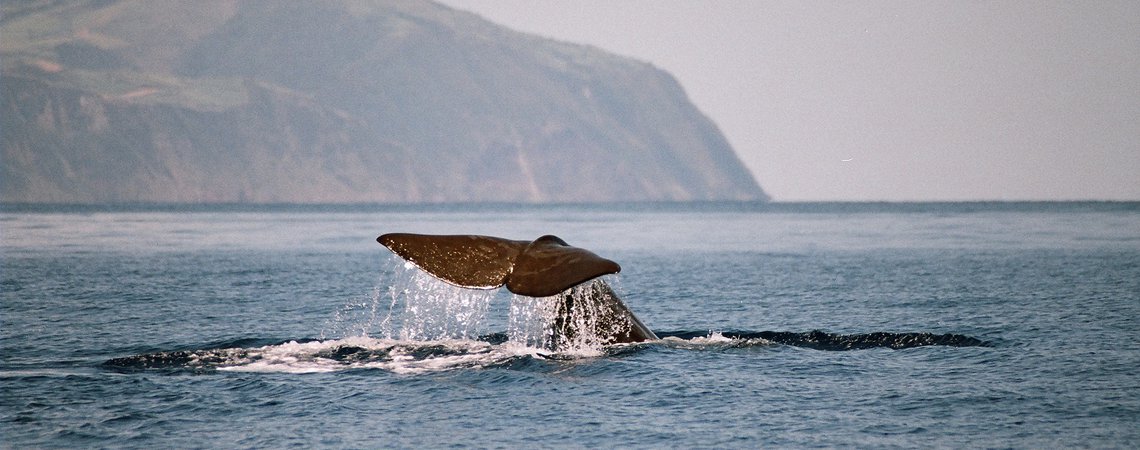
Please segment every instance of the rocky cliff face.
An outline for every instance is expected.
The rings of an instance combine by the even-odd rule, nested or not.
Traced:
[[[682,89],[670,75],[649,65],[584,47],[544,40],[503,29],[474,16],[431,3],[334,1],[311,3],[220,0],[198,2],[113,0],[69,3],[33,2],[5,5],[0,25],[2,74],[0,116],[3,151],[0,191],[4,202],[450,202],[481,201],[536,202],[750,200],[767,198],[713,124],[689,103]]]

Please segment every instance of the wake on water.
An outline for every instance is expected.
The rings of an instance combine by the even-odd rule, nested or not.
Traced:
[[[479,334],[498,291],[459,288],[442,282],[409,263],[397,261],[388,273],[395,279],[384,289],[377,287],[368,298],[348,302],[329,320],[320,338],[270,342],[248,339],[207,346],[201,349],[177,350],[110,359],[102,365],[111,370],[223,371],[313,373],[366,369],[377,369],[400,373],[416,373],[509,366],[518,361],[542,359],[571,360],[619,355],[654,346],[694,349],[760,348],[784,345],[832,351],[877,348],[900,349],[933,345],[952,346],[986,346],[990,344],[972,337],[954,334],[902,333],[833,334],[821,331],[799,332],[747,331],[686,331],[656,332],[661,340],[632,344],[603,345],[598,337],[587,333],[556,340],[554,329],[558,303],[547,298],[535,298],[511,294],[506,332]],[[574,297],[587,295],[596,280],[572,289]],[[617,280],[606,276],[611,285]]]

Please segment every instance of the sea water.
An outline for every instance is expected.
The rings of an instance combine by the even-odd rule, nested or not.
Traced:
[[[589,447],[695,448],[818,447],[1138,447],[1140,435],[1140,203],[780,204],[673,204],[528,206],[4,207],[0,215],[0,447]],[[607,280],[661,342],[559,352],[544,346],[548,310],[543,302],[498,291],[458,290],[411,268],[374,241],[386,232],[492,235],[522,240],[552,234],[620,263],[623,271]]]

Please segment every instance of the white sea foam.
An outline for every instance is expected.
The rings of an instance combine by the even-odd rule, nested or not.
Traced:
[[[717,345],[721,344],[732,343],[734,340],[725,336],[719,332],[711,332],[707,337],[697,337],[693,338],[688,341],[691,344],[708,344]]]
[[[688,339],[672,336],[668,336],[661,339],[663,343],[674,347],[687,348],[716,347],[767,345],[774,344],[770,341],[762,338],[752,338],[744,339],[728,337],[719,332],[710,331],[708,335],[693,337]]]
[[[417,373],[441,371],[459,368],[478,368],[503,363],[519,356],[542,356],[540,349],[510,344],[494,345],[484,341],[451,339],[447,340],[415,341],[380,339],[358,336],[348,338],[304,343],[292,342],[245,350],[241,359],[230,360],[218,366],[217,370],[243,372],[318,373],[362,369],[377,369],[400,373]]]

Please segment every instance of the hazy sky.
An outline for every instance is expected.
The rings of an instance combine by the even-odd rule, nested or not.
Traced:
[[[517,30],[596,47],[649,62],[674,74],[697,106],[717,124],[764,189],[777,200],[999,200],[1140,199],[1140,1],[887,1],[832,2],[720,0],[715,1],[609,0],[542,1],[538,0],[442,1]]]

